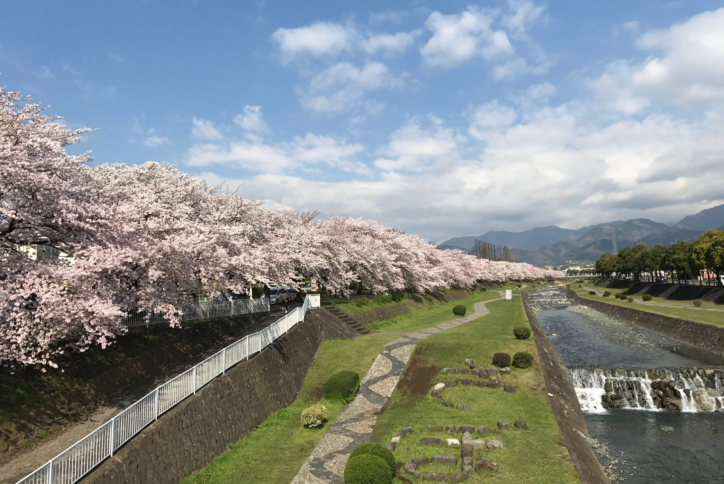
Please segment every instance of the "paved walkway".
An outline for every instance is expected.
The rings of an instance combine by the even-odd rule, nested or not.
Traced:
[[[427,329],[412,333],[388,333],[404,335],[387,344],[375,360],[360,385],[359,391],[353,402],[341,411],[294,478],[291,484],[344,484],[343,472],[350,453],[356,447],[369,441],[378,413],[391,396],[410,357],[417,342],[429,336],[461,325],[489,314],[485,304],[499,299],[474,304],[475,311],[470,314]]]

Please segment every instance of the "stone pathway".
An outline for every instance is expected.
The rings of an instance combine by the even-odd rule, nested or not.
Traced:
[[[350,453],[356,447],[369,441],[378,413],[391,396],[408,361],[417,342],[429,336],[461,325],[489,314],[485,304],[499,299],[495,299],[474,304],[475,311],[470,314],[433,327],[412,333],[375,333],[379,334],[402,334],[402,337],[387,344],[375,360],[360,385],[359,391],[353,402],[341,411],[303,465],[293,480],[291,484],[344,484],[343,472]]]

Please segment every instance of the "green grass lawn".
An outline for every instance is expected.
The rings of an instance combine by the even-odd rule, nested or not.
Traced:
[[[466,306],[466,314],[470,314],[474,309],[474,303],[499,298],[498,292],[493,290],[473,293],[471,297],[461,300],[419,309],[407,314],[388,320],[376,322],[367,326],[372,332],[412,332],[417,331],[441,324],[456,317],[451,312],[456,305],[462,305]]]
[[[322,385],[331,376],[339,371],[352,370],[364,377],[375,358],[387,343],[397,338],[397,336],[367,335],[348,340],[324,340],[314,361],[298,398],[292,405],[273,414],[257,428],[204,468],[183,481],[186,484],[212,483],[216,484],[248,482],[288,484],[293,478],[341,409],[342,404],[325,400],[322,393]],[[328,423],[319,429],[305,429],[300,421],[302,410],[316,402],[324,404],[327,408]]]
[[[704,309],[724,309],[723,305],[718,305],[711,302],[703,302],[701,308],[694,307],[692,301],[674,301],[656,297],[652,299],[651,304],[642,304],[616,299],[614,295],[626,289],[607,289],[590,284],[582,284],[584,288],[579,288],[577,284],[570,287],[581,297],[610,304],[677,318],[720,327],[724,327],[724,312],[718,311],[709,311]],[[588,290],[595,290],[602,293],[607,290],[613,294],[608,297],[596,296],[588,294]],[[642,301],[642,295],[631,295],[635,300]]]
[[[465,482],[476,483],[575,483],[579,482],[549,403],[534,340],[521,341],[514,338],[513,328],[528,325],[521,299],[515,297],[513,301],[496,301],[488,304],[491,314],[458,327],[432,336],[418,343],[405,372],[384,411],[379,416],[370,440],[385,443],[405,426],[412,426],[415,432],[402,441],[395,452],[396,460],[408,462],[415,457],[437,454],[456,455],[460,463],[460,450],[446,447],[423,447],[418,443],[421,437],[436,437],[445,439],[447,434],[427,430],[427,425],[460,425],[487,426],[492,432],[486,439],[497,439],[503,442],[504,450],[476,450],[475,460],[480,458],[495,460],[499,466],[499,473],[476,472]],[[453,375],[440,373],[442,367],[463,368],[465,358],[472,358],[480,367],[489,367],[494,353],[503,351],[512,355],[518,351],[527,351],[535,357],[534,365],[526,370],[512,369],[512,375],[502,375],[502,380],[516,387],[517,392],[512,394],[496,389],[460,386],[445,390],[442,397],[454,403],[465,403],[471,407],[470,412],[444,407],[429,396],[429,392],[434,384],[453,378]],[[525,420],[529,428],[524,431],[512,428],[514,420]],[[511,430],[497,431],[497,420],[509,421]],[[439,466],[439,472],[453,473],[450,467]],[[425,466],[425,472],[434,472],[435,466]],[[417,483],[423,480],[405,476]],[[419,385],[426,379],[430,379],[427,384]],[[459,432],[454,438],[460,438]]]

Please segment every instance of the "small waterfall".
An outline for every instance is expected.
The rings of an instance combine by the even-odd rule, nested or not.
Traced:
[[[677,369],[606,369],[572,368],[569,369],[582,411],[590,413],[602,413],[612,409],[633,409],[653,411],[664,410],[675,410],[687,412],[706,411],[724,411],[724,390],[722,386],[724,371],[720,369],[681,368]]]

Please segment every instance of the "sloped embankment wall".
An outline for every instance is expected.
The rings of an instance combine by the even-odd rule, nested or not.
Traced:
[[[588,435],[586,422],[578,401],[570,374],[550,342],[528,302],[527,295],[523,293],[523,301],[526,312],[535,340],[547,389],[552,410],[563,435],[565,444],[582,484],[611,484],[590,446],[583,435]]]
[[[82,481],[85,484],[177,484],[192,473],[202,468],[266,419],[272,413],[291,404],[296,399],[319,347],[323,339],[345,339],[353,335],[347,328],[312,310],[305,322],[298,325],[286,335],[248,361],[241,362],[163,415]]]

